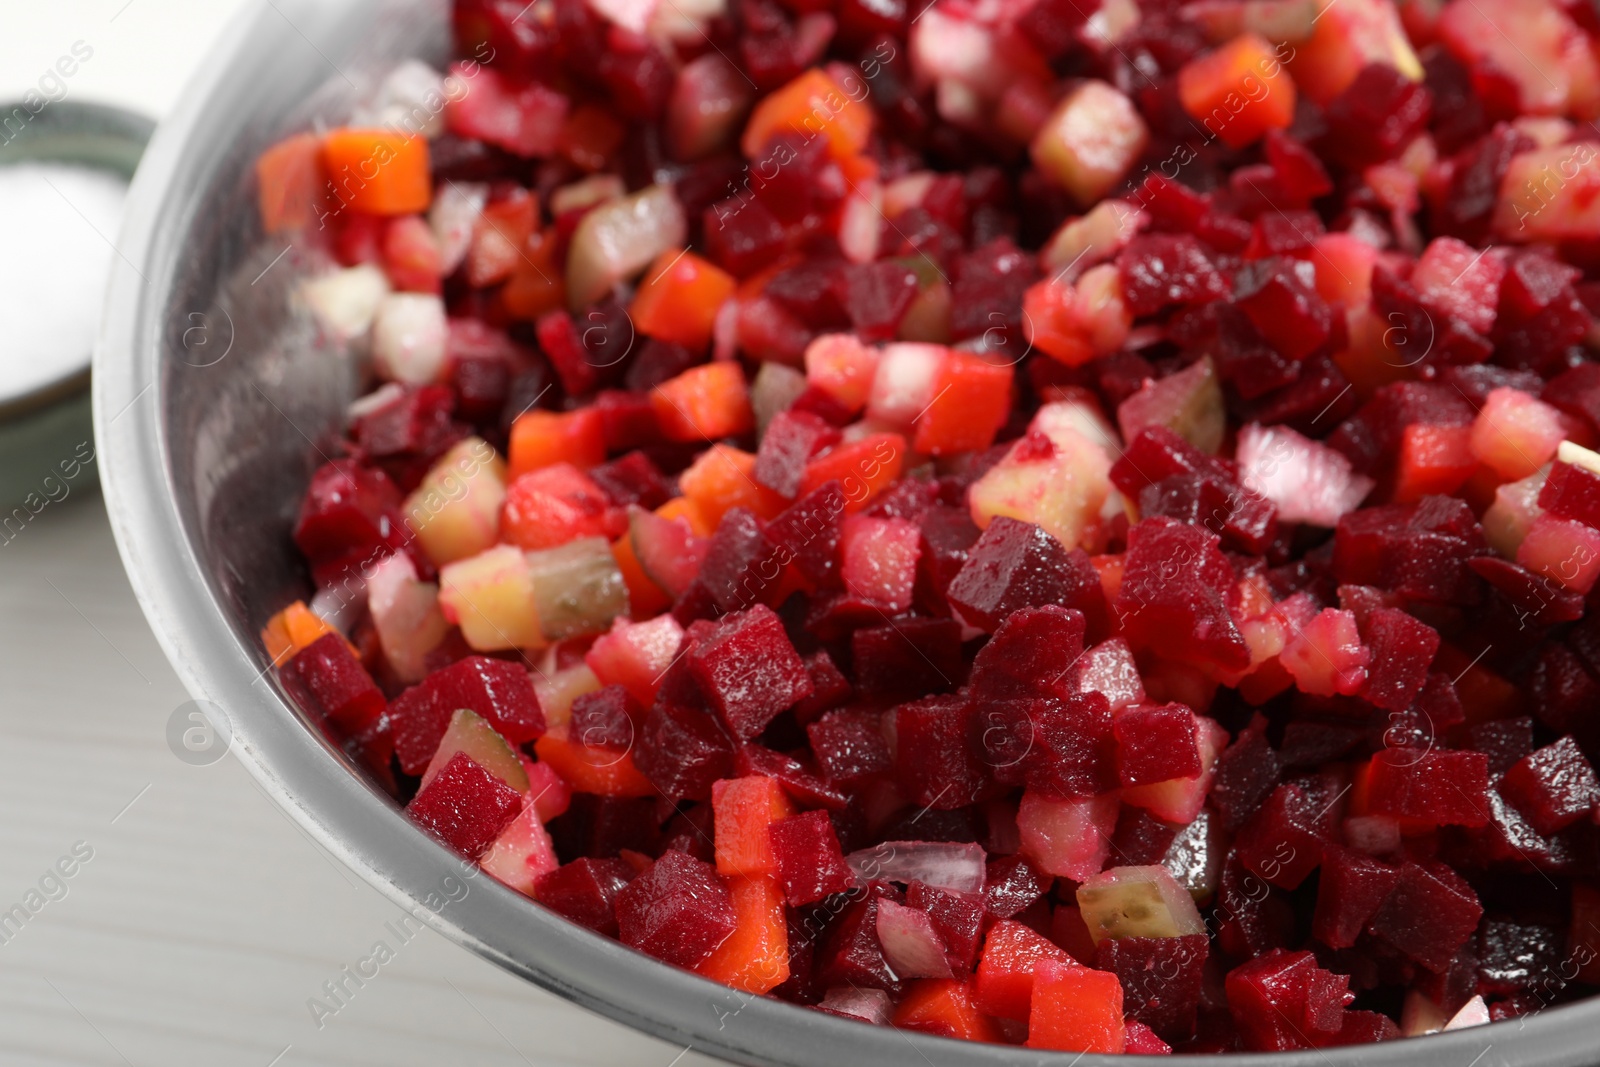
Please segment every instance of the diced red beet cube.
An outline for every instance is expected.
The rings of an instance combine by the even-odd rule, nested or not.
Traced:
[[[807,579],[819,586],[829,583],[838,572],[838,547],[847,500],[839,481],[829,481],[802,497],[767,524],[765,532],[767,540]]]
[[[823,711],[839,706],[849,699],[853,691],[850,682],[840,670],[826,650],[819,650],[804,658],[806,669],[812,683],[812,694],[796,704],[795,713],[802,725],[810,721]]]
[[[1079,609],[1092,622],[1105,617],[1104,593],[1092,564],[1082,550],[1067,551],[1058,540],[1038,526],[1003,516],[995,518],[970,550],[969,556],[947,588],[948,599],[969,623],[992,633],[1015,610],[1052,604]]]
[[[707,208],[704,215],[705,246],[708,256],[728,271],[740,277],[748,276],[773,262],[782,252],[786,235],[783,226],[761,200],[749,195],[728,198]]]
[[[889,341],[894,339],[896,329],[918,294],[918,280],[915,272],[903,262],[882,260],[866,264],[850,264],[836,276],[839,301],[857,336],[866,341]]]
[[[825,811],[815,810],[771,823],[768,831],[778,870],[778,877],[789,905],[797,908],[812,904],[836,893],[846,892],[857,884],[856,875],[845,861],[835,830]]]
[[[1217,943],[1224,952],[1239,958],[1258,956],[1277,948],[1288,947],[1295,934],[1295,916],[1280,891],[1264,883],[1259,877],[1245,869],[1234,855],[1225,860],[1218,886],[1217,905],[1212,917],[1216,919]]]
[[[1542,836],[1554,834],[1591,813],[1600,797],[1600,784],[1590,763],[1573,738],[1569,735],[1526,756],[1506,771],[1499,785],[1499,792]]]
[[[435,672],[397,697],[392,707],[396,753],[406,774],[420,774],[433,755],[455,709],[465,708],[481,716],[514,747],[539,738],[545,731],[544,716],[527,669],[515,663],[482,656],[469,656]]]
[[[710,702],[734,736],[744,741],[757,736],[776,715],[812,693],[810,678],[775,612],[761,604],[727,617],[688,656],[690,667]]]
[[[1271,884],[1287,889],[1294,889],[1321,863],[1325,843],[1317,832],[1318,801],[1295,784],[1285,783],[1277,788],[1262,807],[1244,826],[1236,839],[1235,848],[1240,862],[1249,870]]]
[[[407,806],[407,811],[420,826],[466,857],[474,859],[482,855],[506,826],[523,809],[523,795],[462,752],[457,752]]]
[[[920,608],[936,614],[948,614],[950,609],[946,597],[948,587],[968,557],[969,551],[982,533],[973,522],[967,509],[938,504],[927,509],[918,521],[921,534],[918,569],[917,602]]]
[[[644,452],[634,451],[593,468],[588,472],[590,479],[601,488],[614,506],[623,507],[635,504],[652,511],[664,504],[672,495],[666,480],[657,467]]]
[[[1123,581],[1115,606],[1127,639],[1137,648],[1159,649],[1164,656],[1237,671],[1250,665],[1250,652],[1226,604],[1237,579],[1232,566],[1220,551],[1218,537],[1210,531],[1164,519],[1146,519],[1130,529]]]
[[[955,620],[911,618],[885,625],[858,629],[850,636],[857,688],[864,696],[912,698],[957,687],[963,680],[965,666],[961,653],[961,627]]]
[[[1312,922],[1312,935],[1330,948],[1341,949],[1353,946],[1378,908],[1395,886],[1398,878],[1398,869],[1362,853],[1335,845],[1324,847],[1322,872],[1318,882],[1316,906]]]
[[[1487,758],[1482,753],[1433,749],[1396,748],[1382,750],[1373,757],[1368,773],[1369,804],[1371,812],[1431,825],[1483,826],[1488,819],[1488,787]]]
[[[1209,303],[1227,296],[1228,286],[1201,242],[1186,234],[1148,234],[1135,237],[1118,255],[1116,261],[1125,304],[1136,317],[1150,315],[1176,304],[1193,305]]]
[[[1128,786],[1143,785],[1172,779],[1193,778],[1201,773],[1196,719],[1192,710],[1181,703],[1128,709],[1114,720],[1114,733],[1117,744],[1117,763],[1121,784]]]
[[[1144,429],[1131,441],[1112,467],[1110,476],[1114,485],[1126,495],[1136,498],[1145,487],[1178,475],[1193,474],[1226,477],[1228,473],[1219,460],[1201,450],[1166,426],[1154,425]]]
[[[988,924],[983,898],[974,895],[933,888],[921,882],[912,882],[907,889],[907,904],[927,913],[944,946],[952,969],[960,976],[970,973],[977,961],[981,943]]]
[[[1351,166],[1368,166],[1393,157],[1426,125],[1433,106],[1432,94],[1425,85],[1404,75],[1388,64],[1373,62],[1364,66],[1349,85],[1327,105],[1328,136],[1325,145],[1335,157]]]
[[[1538,506],[1545,512],[1558,518],[1574,520],[1595,528],[1600,528],[1600,475],[1581,467],[1566,462],[1557,462],[1552,467],[1538,498]]]
[[[1225,828],[1235,832],[1250,818],[1277,783],[1284,766],[1266,736],[1266,720],[1258,716],[1235,739],[1219,758],[1211,794],[1211,803],[1222,817]]]
[[[709,540],[698,574],[698,581],[711,595],[717,609],[725,613],[735,613],[765,602],[777,587],[782,557],[765,534],[760,520],[746,508],[734,508],[725,514]]]
[[[1488,765],[1488,775],[1491,783],[1497,783],[1503,774],[1521,759],[1534,751],[1533,738],[1533,721],[1529,716],[1473,724],[1467,728],[1468,748],[1486,754]]]
[[[1109,703],[1098,693],[983,702],[972,722],[974,743],[995,779],[1005,784],[1025,784],[1032,791],[1051,798],[1066,799],[1097,796],[1117,787],[1116,750]]]
[[[1235,284],[1235,301],[1261,333],[1278,351],[1291,359],[1300,360],[1327,341],[1332,327],[1331,310],[1317,291],[1315,265],[1307,260],[1273,256],[1245,264]]]
[[[634,738],[634,730],[631,712],[632,702],[627,690],[622,685],[611,685],[575,698],[571,706],[569,729],[570,736],[584,745],[626,750],[631,748]]]
[[[1353,998],[1347,977],[1321,969],[1310,952],[1287,952],[1275,949],[1230,971],[1226,979],[1227,998],[1234,1022],[1245,1048],[1256,1051],[1280,1051],[1316,1047],[1339,1035],[1346,1007]]]
[[[1125,803],[1119,813],[1116,828],[1112,838],[1112,849],[1121,866],[1146,866],[1162,863],[1181,828],[1157,818],[1146,810]]]
[[[871,883],[865,897],[849,904],[830,925],[818,955],[817,974],[826,985],[843,985],[890,990],[898,988],[899,980],[885,958],[877,933],[878,904],[881,899],[897,899],[898,893],[881,883]]]
[[[296,653],[285,665],[285,671],[293,671],[317,704],[316,709],[344,733],[356,733],[373,723],[386,708],[383,694],[342,636],[336,633],[327,633]]]
[[[1369,922],[1369,931],[1435,973],[1442,973],[1476,929],[1483,910],[1473,890],[1453,869],[1438,863],[1421,864],[1408,862],[1401,867],[1394,887]]]
[[[805,466],[814,455],[837,443],[841,437],[838,430],[814,414],[789,410],[778,413],[767,426],[760,445],[752,474],[755,482],[792,499],[799,489]]]
[[[921,807],[942,810],[964,807],[983,797],[987,783],[983,764],[969,742],[976,706],[963,695],[934,696],[898,707],[894,712],[897,777],[911,800]]]
[[[640,727],[634,754],[635,765],[665,797],[675,800],[709,800],[714,781],[731,776],[733,768],[735,744],[716,717],[704,710],[662,699],[653,707]]]
[[[737,922],[732,899],[724,883],[711,865],[679,851],[669,850],[616,895],[616,910],[620,941],[657,958],[682,967],[693,967],[711,955],[736,930]]]
[[[1002,699],[1042,695],[1066,687],[1069,671],[1083,652],[1085,624],[1082,612],[1053,604],[1037,608],[1026,608],[1015,611],[1004,620],[988,643],[978,653],[973,664],[970,681],[974,694],[981,699]]]
[[[826,781],[848,788],[871,776],[888,772],[892,767],[891,755],[880,726],[880,714],[868,710],[847,708],[829,712],[806,727],[808,737]]]
[[[1480,992],[1486,995],[1510,996],[1526,990],[1542,976],[1556,973],[1562,966],[1567,950],[1567,939],[1561,929],[1540,923],[1488,920],[1483,923],[1477,945],[1479,960],[1477,970]]]
[[[1167,1042],[1185,1041],[1194,1036],[1202,988],[1204,965],[1209,952],[1209,938],[1203,933],[1173,937],[1129,937],[1104,939],[1096,946],[1094,967],[1114,973],[1123,984],[1125,1011]]]
[[[575,922],[608,936],[615,936],[617,932],[615,905],[616,896],[634,875],[634,869],[622,860],[581,857],[540,877],[535,885],[534,898],[549,908]]]
[[[347,461],[327,463],[315,471],[305,495],[293,531],[295,545],[315,564],[357,553],[369,555],[380,545],[398,546],[397,535],[405,528],[399,517],[400,493],[385,473]]]
[[[736,753],[735,772],[737,776],[764,776],[777,780],[787,795],[801,807],[823,807],[836,811],[844,809],[849,802],[843,793],[829,786],[797,759],[753,743],[741,745]]]
[[[1042,896],[1051,883],[1050,877],[1041,873],[1020,854],[990,859],[987,864],[984,894],[984,901],[987,912],[999,919],[1010,919],[1017,915]]]
[[[1360,693],[1362,698],[1384,710],[1403,711],[1409,706],[1421,688],[1440,643],[1438,631],[1405,612],[1391,608],[1379,608],[1369,614],[1360,626],[1362,641],[1371,652],[1367,679]]]

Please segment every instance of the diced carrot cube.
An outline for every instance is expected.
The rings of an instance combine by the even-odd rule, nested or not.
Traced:
[[[988,1015],[1020,1021],[1028,1020],[1036,966],[1043,960],[1072,965],[1073,959],[1067,952],[1024,924],[1009,920],[1002,920],[994,925],[988,933],[976,972],[975,1002],[979,1009]]]
[[[988,449],[1009,414],[1013,373],[1011,366],[993,364],[974,354],[952,351],[943,362],[935,384],[935,398],[917,419],[913,446],[920,454],[939,455]]]
[[[1064,964],[1046,960],[1036,965],[1026,1046],[1072,1052],[1120,1053],[1124,1051],[1126,1036],[1123,1014],[1123,990],[1117,975],[1073,964]]]
[[[257,160],[258,201],[263,230],[269,234],[307,227],[326,210],[327,178],[322,159],[322,139],[316,134],[302,133],[288,137],[265,150]]]
[[[852,99],[825,71],[813,68],[766,96],[754,109],[745,127],[741,147],[747,159],[757,160],[775,137],[792,133],[806,140],[819,134],[826,138],[832,157],[842,160],[860,154],[870,138],[873,124],[873,110],[866,103]]]
[[[721,307],[732,295],[737,283],[733,277],[708,261],[690,252],[664,252],[647,272],[631,304],[630,313],[636,328],[643,335],[701,350],[710,342],[716,317]]]
[[[693,367],[652,390],[651,397],[662,431],[669,440],[689,443],[713,440],[745,433],[754,428],[754,418],[742,368],[737,362],[724,360]]]
[[[1296,93],[1292,78],[1287,76],[1271,42],[1254,33],[1245,33],[1224,46],[1184,64],[1178,75],[1179,98],[1185,111],[1211,133],[1235,149],[1251,145],[1269,130],[1287,128],[1294,116]]]
[[[534,742],[538,759],[546,763],[571,786],[573,791],[615,797],[640,797],[657,795],[655,788],[635,766],[631,753],[601,746],[588,746],[567,738],[547,734]]]
[[[512,267],[510,275],[499,291],[499,300],[509,317],[532,322],[548,312],[566,307],[565,269],[556,256],[560,243],[553,228],[540,233],[532,234],[523,245],[522,253]]]
[[[964,1040],[992,1042],[1002,1040],[993,1022],[976,1008],[973,1002],[970,982],[951,979],[923,979],[913,983],[895,1010],[892,1020],[893,1026]]]
[[[694,969],[701,975],[750,994],[765,994],[789,978],[788,935],[783,893],[773,876],[746,876],[726,879],[737,923],[734,933]]]
[[[273,616],[261,632],[261,638],[268,654],[274,664],[281,663],[327,634],[339,632],[311,610],[301,601],[297,600]]]
[[[713,785],[712,797],[715,832],[715,856],[718,872],[725,875],[776,875],[777,863],[770,842],[768,828],[774,822],[792,816],[795,812],[778,780],[763,776],[750,776],[742,778],[717,780]]]
[[[584,470],[606,461],[603,422],[599,413],[590,407],[570,412],[527,411],[517,417],[511,429],[509,445],[509,476],[513,478],[563,461]]]
[[[845,495],[847,512],[859,512],[879,493],[900,477],[908,444],[898,433],[875,433],[851,442],[839,445],[809,461],[805,468],[797,496],[801,498],[831,480],[838,479]]]
[[[1403,431],[1392,499],[1396,503],[1412,503],[1429,494],[1453,494],[1471,475],[1476,465],[1471,449],[1472,428],[1468,426],[1445,426],[1413,423]]]
[[[685,497],[692,502],[712,532],[725,513],[735,507],[745,507],[762,519],[769,519],[780,513],[789,502],[779,494],[755,482],[752,473],[756,459],[755,455],[730,446],[718,444],[704,451],[679,477],[679,486]]]
[[[424,138],[386,130],[342,128],[328,133],[322,144],[323,164],[337,196],[347,207],[376,215],[406,214],[427,211],[432,199],[428,142]]]
[[[708,537],[715,531],[716,522],[707,516],[695,501],[686,496],[679,496],[671,499],[656,509],[655,514],[669,520],[680,519],[688,525],[691,532],[699,537]],[[755,457],[748,453],[741,453],[749,457],[748,464],[752,468]],[[727,451],[739,451],[721,446],[716,446]],[[747,466],[745,473],[750,472]]]

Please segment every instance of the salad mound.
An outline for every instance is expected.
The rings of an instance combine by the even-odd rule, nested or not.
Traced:
[[[882,1026],[1070,1052],[1277,1051],[1380,1041],[1532,1015],[1600,985],[1600,615],[1587,611],[1600,571],[1600,163],[1600,22],[1591,4],[1542,0],[477,0],[456,0],[456,60],[443,72],[409,61],[344,125],[275,143],[256,167],[262,228],[322,257],[295,298],[364,370],[368,386],[313,473],[291,534],[316,592],[271,617],[261,635],[284,690],[428,833],[540,907],[726,986]]]

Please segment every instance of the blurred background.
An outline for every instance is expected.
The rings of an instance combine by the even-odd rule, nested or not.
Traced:
[[[0,470],[45,490],[27,503],[27,520],[0,528],[0,1063],[289,1067],[313,1064],[702,1066],[710,1061],[590,1015],[511,977],[417,924],[315,844],[271,803],[223,746],[184,745],[193,708],[147,627],[123,573],[89,461],[71,478],[58,477],[27,439],[38,419],[56,413],[70,429],[72,390],[22,409],[0,389]],[[174,107],[241,0],[5,0],[0,5],[0,121],[41,84],[52,101],[110,104],[157,120]],[[40,329],[28,301],[0,301],[0,367],[22,360],[13,337]],[[98,249],[114,241],[72,204],[49,215],[64,236]],[[40,205],[19,196],[0,200],[3,234],[28,229]],[[0,254],[26,270],[34,251],[0,237]],[[77,272],[58,264],[38,283],[83,286]],[[79,57],[69,78],[50,75],[67,54]],[[87,436],[59,454],[93,456]],[[98,312],[98,292],[82,296],[84,317]]]

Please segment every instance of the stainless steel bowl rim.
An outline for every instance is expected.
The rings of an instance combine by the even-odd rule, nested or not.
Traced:
[[[820,1067],[867,1062],[893,1067],[1036,1065],[1114,1067],[1123,1057],[1066,1054],[956,1041],[858,1023],[735,991],[643,956],[540,908],[485,876],[468,873],[457,858],[419,831],[388,799],[358,776],[262,679],[260,650],[249,646],[206,576],[176,501],[164,424],[163,353],[157,339],[194,189],[235,127],[227,107],[249,88],[237,84],[246,59],[302,46],[298,34],[321,52],[338,55],[338,42],[326,38],[327,8],[367,8],[373,0],[258,0],[233,22],[149,145],[132,189],[97,346],[93,390],[98,451],[116,540],[137,597],[162,647],[191,694],[227,710],[234,752],[273,800],[322,845],[401,907],[472,951],[578,1004],[678,1045],[749,1064]],[[1410,1041],[1288,1053],[1164,1057],[1174,1067],[1215,1067],[1222,1062],[1277,1067],[1341,1067],[1437,1064],[1441,1067],[1566,1067],[1600,1060],[1592,1037],[1600,1020],[1600,999],[1542,1011],[1530,1018]]]

